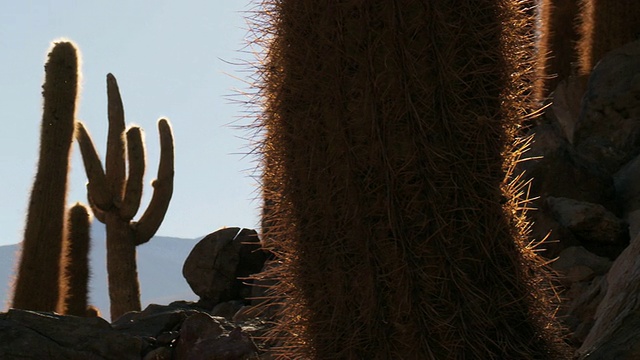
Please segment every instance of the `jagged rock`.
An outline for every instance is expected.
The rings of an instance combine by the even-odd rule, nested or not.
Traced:
[[[179,339],[176,346],[175,355],[175,360],[207,360],[211,359],[228,360],[235,360],[258,359],[258,349],[249,336],[239,328],[234,329],[226,335],[223,335],[223,328],[218,319],[202,313],[191,316],[183,323]]]
[[[627,224],[601,205],[560,197],[548,197],[547,201],[554,217],[558,220],[560,224],[572,231],[578,237],[587,242],[607,245],[626,244],[628,241],[628,228]]]
[[[580,359],[601,360],[616,359],[640,359],[640,353],[640,295],[640,263],[638,259],[640,255],[640,241],[636,240],[631,243],[614,262],[606,278],[608,284],[605,296],[600,303],[595,314],[595,321],[591,330],[577,353]]]
[[[183,268],[183,275],[192,289],[200,298],[200,303],[206,307],[212,307],[218,303],[233,300],[243,300],[250,297],[251,291],[250,280],[246,279],[250,275],[259,272],[262,268],[267,257],[266,253],[261,250],[258,236],[254,230],[236,228],[224,228],[206,236],[195,246],[185,261]]]
[[[640,153],[640,41],[635,41],[613,51],[607,54],[594,69],[589,80],[586,94],[583,101],[580,115],[576,127],[574,142],[579,153],[592,163],[596,163],[611,173],[616,172],[622,165]]]
[[[39,359],[101,360],[105,359],[112,360],[139,360],[146,345],[142,339],[122,333],[111,328],[110,324],[102,318],[86,318],[70,316],[63,316],[51,313],[35,312],[23,310],[10,309],[7,313],[0,314],[0,359]]]

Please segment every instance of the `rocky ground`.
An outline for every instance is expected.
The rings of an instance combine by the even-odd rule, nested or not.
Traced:
[[[529,213],[533,222],[532,235],[538,239],[547,238],[540,246],[558,275],[564,301],[559,313],[570,332],[568,341],[576,348],[576,359],[640,359],[640,261],[636,261],[640,253],[640,141],[640,41],[611,52],[600,62],[589,79],[565,79],[554,92],[544,113],[530,131],[534,141],[519,168],[531,182],[530,191],[536,210]],[[266,254],[257,250],[257,234],[251,229],[227,228],[211,234],[197,244],[185,263],[183,273],[189,284],[200,299],[198,303],[176,302],[166,306],[152,305],[140,312],[129,313],[110,324],[102,318],[81,318],[13,309],[0,315],[0,359],[190,359],[269,359],[266,349],[271,345],[262,339],[269,328],[268,317],[255,314],[255,305],[264,290],[246,285],[246,277],[261,270],[268,259]]]

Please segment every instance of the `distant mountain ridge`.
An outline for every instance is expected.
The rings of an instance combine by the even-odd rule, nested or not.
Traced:
[[[137,251],[138,275],[141,288],[141,299],[143,308],[151,303],[166,304],[176,300],[182,300],[193,301],[198,300],[198,296],[194,294],[182,276],[182,268],[184,261],[194,246],[202,238],[190,239],[157,236],[152,238],[148,243],[138,246]],[[93,222],[92,229],[90,263],[91,278],[90,285],[89,303],[99,308],[104,318],[109,319],[109,303],[107,285],[105,231],[103,224]],[[17,265],[20,244],[0,246],[0,311],[7,311],[11,294],[11,286],[14,276],[14,270]]]

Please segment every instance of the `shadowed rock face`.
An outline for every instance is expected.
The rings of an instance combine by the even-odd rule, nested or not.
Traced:
[[[111,325],[102,318],[86,318],[12,309],[6,313],[0,314],[0,359],[62,359],[81,360],[176,359],[180,360],[209,359],[256,359],[261,351],[250,337],[262,335],[265,324],[254,319],[239,323],[231,323],[220,317],[215,317],[189,303],[182,302],[166,306],[152,305],[143,311],[127,313]]]

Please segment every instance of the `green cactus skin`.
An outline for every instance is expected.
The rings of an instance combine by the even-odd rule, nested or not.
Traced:
[[[77,136],[89,182],[87,186],[89,203],[96,218],[106,225],[107,249],[107,263],[111,318],[115,320],[126,312],[140,310],[140,294],[136,262],[136,246],[145,243],[150,240],[160,226],[168,208],[173,191],[174,161],[173,134],[169,123],[165,118],[158,121],[161,150],[157,178],[153,183],[153,195],[148,207],[137,222],[132,220],[138,211],[142,194],[145,159],[141,130],[137,127],[131,127],[125,132],[123,105],[115,77],[109,73],[107,80],[109,132],[107,142],[106,173],[89,135],[82,122],[78,124]],[[129,163],[128,177],[125,177],[125,152]]]
[[[524,95],[530,93],[533,49],[528,18],[518,0],[415,1],[364,1],[268,0],[256,21],[267,58],[260,60],[262,114],[258,121],[265,137],[261,147],[266,210],[263,233],[264,246],[276,254],[274,271],[260,275],[276,279],[271,299],[282,307],[271,339],[282,344],[273,351],[278,359],[569,359],[554,312],[551,278],[526,237],[525,199],[520,198],[523,187],[511,171],[520,154],[514,136],[532,105]]]
[[[86,316],[88,304],[88,288],[90,276],[89,262],[90,242],[90,232],[91,220],[86,206],[80,203],[77,203],[69,209],[68,214],[67,240],[63,250],[65,255],[62,258],[61,267],[64,272],[63,281],[61,285],[60,296],[58,308],[59,313],[78,316]]]
[[[535,98],[542,101],[556,88],[559,82],[575,74],[578,58],[576,50],[576,45],[578,41],[578,17],[580,0],[542,0],[540,4],[540,20],[541,26],[537,52],[538,56],[538,72]]]
[[[637,40],[640,29],[640,2],[628,0],[613,1],[599,0],[581,0],[581,6],[579,24],[580,39],[577,46],[577,51],[579,55],[579,75],[588,76],[596,64],[606,53],[624,45],[629,42]]]
[[[19,266],[17,270],[17,279],[15,283],[12,304],[13,308],[41,311],[55,311],[57,305],[61,255],[64,236],[65,208],[70,152],[73,139],[79,75],[78,66],[78,51],[72,42],[63,41],[54,43],[45,66],[45,81],[43,87],[44,106],[42,119],[39,161],[29,204]]]

